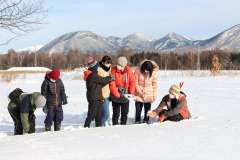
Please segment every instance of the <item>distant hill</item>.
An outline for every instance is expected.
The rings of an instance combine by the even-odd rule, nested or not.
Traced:
[[[204,40],[196,40],[194,41],[176,33],[170,33],[163,37],[158,39],[153,39],[148,37],[143,34],[139,33],[132,34],[127,36],[123,38],[114,36],[106,37],[101,36],[89,31],[81,31],[68,33],[61,36],[53,40],[39,49],[39,52],[50,53],[67,53],[71,50],[76,50],[82,53],[92,53],[96,52],[101,53],[109,53],[114,54],[119,50],[125,48],[134,50],[135,52],[150,51],[158,52],[169,51],[190,51],[194,49],[198,48],[202,50],[209,50],[217,48],[229,50],[234,51],[240,51],[240,25],[236,25],[222,32],[211,38]]]

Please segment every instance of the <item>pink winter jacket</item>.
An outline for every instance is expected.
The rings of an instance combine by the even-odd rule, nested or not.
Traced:
[[[136,97],[136,101],[146,103],[151,103],[155,101],[157,96],[157,73],[159,68],[157,64],[153,61],[150,62],[152,62],[154,66],[154,70],[151,77],[149,77],[149,75],[142,74],[140,70],[141,65],[147,60],[144,60],[137,69],[136,68],[134,75],[135,73],[136,87],[136,91],[135,95]]]

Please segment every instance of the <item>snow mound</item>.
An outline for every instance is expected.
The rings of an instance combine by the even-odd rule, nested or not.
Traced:
[[[7,71],[22,72],[46,72],[51,70],[49,68],[41,67],[11,67],[13,68],[9,68]]]

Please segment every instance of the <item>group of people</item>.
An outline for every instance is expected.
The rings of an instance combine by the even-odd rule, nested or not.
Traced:
[[[189,119],[191,116],[188,107],[185,93],[181,91],[182,83],[178,85],[172,85],[169,90],[169,94],[165,95],[157,108],[151,111],[151,106],[157,97],[157,75],[159,67],[154,61],[149,60],[145,60],[134,70],[128,66],[128,62],[126,57],[118,57],[116,66],[112,66],[112,60],[110,56],[104,56],[98,63],[93,57],[89,57],[87,62],[88,66],[84,74],[84,79],[86,82],[88,106],[88,112],[84,127],[90,127],[91,121],[95,119],[95,126],[97,127],[109,125],[110,122],[109,117],[109,102],[112,101],[112,108],[113,112],[112,117],[112,125],[126,125],[127,123],[129,108],[129,99],[133,98],[135,101],[135,123],[148,123],[150,118],[157,119],[161,122],[168,120],[173,121],[179,121],[185,119]],[[144,117],[141,121],[141,114],[144,107]]]
[[[135,70],[128,66],[127,58],[122,56],[117,59],[117,63],[114,67],[110,56],[105,56],[98,62],[94,57],[88,57],[87,62],[87,67],[84,73],[84,79],[86,82],[86,87],[87,91],[86,95],[88,103],[88,111],[84,126],[85,127],[90,127],[92,121],[95,120],[95,126],[98,127],[111,125],[127,125],[130,98],[135,100],[135,124],[148,123],[150,119],[156,119],[161,122],[168,120],[173,121],[179,121],[184,119],[188,119],[191,117],[186,100],[186,94],[181,91],[182,84],[178,85],[172,85],[169,90],[169,93],[163,97],[157,109],[151,110],[151,106],[157,97],[157,80],[158,66],[154,61],[148,60],[144,60]],[[59,131],[61,128],[61,123],[63,120],[63,112],[62,105],[66,105],[68,103],[63,82],[60,78],[60,72],[57,68],[47,73],[41,87],[41,92],[26,93],[19,88],[12,91],[9,95],[10,101],[8,105],[8,110],[14,122],[14,134],[17,135],[26,134],[35,132],[35,118],[34,111],[38,108],[43,108],[43,112],[46,113],[45,124],[45,131],[51,131],[52,124],[54,124],[54,131]],[[110,122],[110,113],[109,109],[110,101],[112,102],[112,122]],[[144,107],[144,116],[142,121],[141,114]]]

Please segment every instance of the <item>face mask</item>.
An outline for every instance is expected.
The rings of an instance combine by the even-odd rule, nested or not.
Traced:
[[[111,67],[111,64],[105,64],[106,67]]]
[[[121,71],[125,70],[123,69],[125,68],[119,65],[117,65],[117,69]]]
[[[49,80],[52,82],[56,82],[56,80],[52,79]]]

